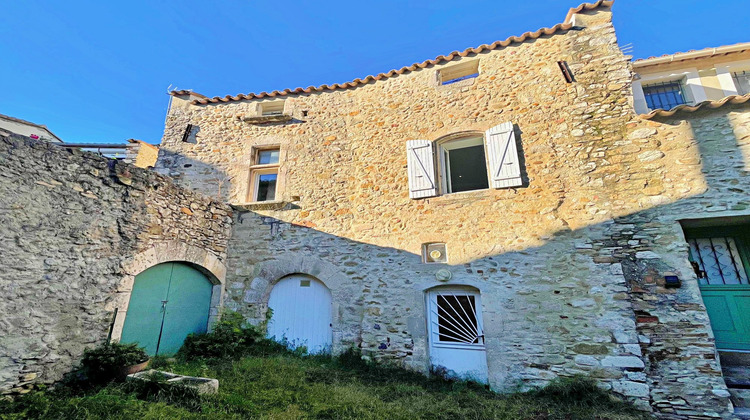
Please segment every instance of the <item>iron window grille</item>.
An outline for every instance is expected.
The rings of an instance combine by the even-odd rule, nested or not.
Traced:
[[[733,237],[725,237],[693,238],[688,240],[690,247],[690,260],[699,278],[699,283],[705,285],[728,285],[749,284],[748,275],[743,263],[738,241]]]
[[[743,71],[737,72],[732,73],[733,80],[735,84],[737,91],[739,95],[744,95],[750,93],[750,71]]]
[[[651,84],[643,86],[643,92],[649,109],[663,109],[668,110],[680,105],[686,104],[685,95],[683,89],[683,84],[679,81],[672,81],[670,82],[666,82]]]
[[[478,318],[478,303],[476,298],[473,294],[450,293],[438,293],[431,309],[432,313],[433,332],[437,343],[448,343],[470,345],[484,345],[484,336]]]

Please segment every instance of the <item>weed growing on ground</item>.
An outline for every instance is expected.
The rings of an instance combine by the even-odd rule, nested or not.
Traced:
[[[112,383],[104,387],[76,393],[64,385],[53,391],[38,391],[12,401],[0,401],[0,420],[33,419],[303,419],[433,419],[440,420],[469,419],[602,419],[623,420],[646,419],[646,415],[615,399],[599,388],[593,380],[585,377],[560,378],[551,382],[547,387],[529,392],[502,395],[491,392],[480,384],[450,380],[438,375],[428,377],[402,368],[365,361],[356,349],[337,356],[304,356],[288,350],[285,346],[265,339],[258,328],[244,325],[241,317],[226,314],[211,334],[190,337],[176,359],[157,358],[151,364],[178,374],[217,378],[221,382],[217,395],[198,395],[194,390],[157,381],[152,382]]]

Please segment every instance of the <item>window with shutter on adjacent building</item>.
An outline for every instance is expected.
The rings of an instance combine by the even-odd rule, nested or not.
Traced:
[[[674,81],[654,83],[642,86],[647,105],[649,109],[663,109],[668,110],[680,105],[687,103],[686,95],[684,89],[684,83],[680,80],[674,80]]]
[[[439,193],[446,194],[491,188],[508,188],[522,185],[520,162],[513,123],[508,122],[496,126],[486,131],[484,137],[478,136],[461,137],[443,141],[433,142],[426,140],[407,140],[407,161],[410,198],[415,199],[435,196]]]
[[[750,69],[745,71],[740,71],[732,73],[733,80],[735,84],[738,95],[744,95],[750,93]]]

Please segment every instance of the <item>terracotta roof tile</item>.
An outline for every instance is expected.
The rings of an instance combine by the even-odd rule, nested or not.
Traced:
[[[742,104],[750,101],[750,94],[743,95],[731,95],[719,100],[714,100],[704,101],[694,105],[680,105],[669,110],[659,109],[654,110],[646,114],[641,114],[639,118],[646,119],[652,119],[656,117],[669,117],[677,113],[690,113],[698,111],[702,109],[716,109],[728,104]]]
[[[461,52],[455,51],[447,55],[441,55],[432,60],[417,63],[374,76],[370,75],[362,79],[358,78],[346,83],[337,83],[330,85],[324,84],[318,87],[310,86],[306,88],[286,89],[278,91],[242,94],[231,96],[209,98],[191,91],[183,90],[169,92],[174,96],[185,96],[190,94],[203,97],[202,99],[192,100],[191,104],[200,104],[219,103],[252,99],[258,99],[280,97],[291,95],[330,91],[352,88],[372,82],[424,68],[452,60],[457,57],[465,57],[469,55],[506,47],[514,43],[521,43],[529,39],[536,39],[544,35],[550,35],[571,29],[573,26],[569,21],[574,14],[586,10],[592,10],[602,7],[611,7],[615,0],[598,0],[593,3],[584,3],[569,10],[564,23],[557,24],[550,28],[542,28],[533,32],[527,32],[519,36],[512,36],[502,41],[497,41],[490,44],[484,44],[474,48],[469,48]]]

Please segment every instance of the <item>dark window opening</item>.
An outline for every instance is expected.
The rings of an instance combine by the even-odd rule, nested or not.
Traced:
[[[277,174],[259,174],[258,179],[257,194],[256,201],[270,201],[275,199],[276,185],[277,178]]]
[[[449,192],[458,192],[485,189],[489,187],[487,174],[484,145],[477,145],[456,149],[446,150],[449,182]]]

